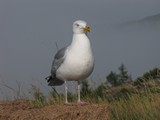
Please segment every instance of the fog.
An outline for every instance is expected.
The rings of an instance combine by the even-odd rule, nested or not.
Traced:
[[[76,20],[80,19],[85,20],[92,29],[92,30],[88,35],[91,41],[95,59],[95,66],[94,71],[89,78],[90,79],[97,84],[106,80],[106,75],[112,70],[117,71],[118,67],[123,63],[132,77],[134,79],[153,68],[160,66],[160,57],[159,53],[160,49],[159,44],[160,46],[160,22],[159,18],[160,10],[160,1],[158,0],[105,0],[98,1],[92,0],[82,0],[78,2],[71,0],[65,0],[67,1],[59,0],[55,1],[49,0],[1,0],[0,3],[0,92],[0,97],[8,97],[14,92],[3,85],[6,84],[17,90],[17,81],[21,84],[22,92],[27,94],[31,87],[31,83],[37,86],[45,93],[49,92],[50,87],[48,87],[44,78],[49,75],[54,55],[57,51],[55,42],[57,43],[59,48],[70,44],[72,37],[72,23]]]

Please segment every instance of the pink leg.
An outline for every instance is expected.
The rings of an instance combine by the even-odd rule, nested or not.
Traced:
[[[66,80],[65,82],[65,104],[68,104],[67,93],[68,90]]]
[[[80,82],[78,80],[78,103],[80,103],[81,102],[80,97]]]
[[[83,103],[80,99],[80,82],[78,80],[78,98],[77,105],[83,106],[84,105],[88,105],[88,103],[84,102]]]

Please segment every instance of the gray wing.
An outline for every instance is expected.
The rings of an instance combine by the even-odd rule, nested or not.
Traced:
[[[63,47],[65,48],[60,49],[56,54],[54,58],[54,60],[52,64],[51,73],[51,75],[54,79],[56,76],[56,72],[57,70],[64,61],[65,57],[65,53],[68,47]]]
[[[56,72],[57,70],[64,61],[65,57],[65,53],[67,49],[67,47],[63,47],[65,48],[60,49],[56,54],[54,58],[54,60],[52,64],[51,73],[51,75],[45,78],[47,81],[49,86],[56,86],[61,85],[65,82],[64,81],[57,78],[56,76]]]

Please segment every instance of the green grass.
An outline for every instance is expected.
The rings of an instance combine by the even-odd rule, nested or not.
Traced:
[[[127,99],[121,98],[120,100],[111,102],[109,103],[110,111],[110,118],[113,120],[159,120],[160,118],[160,94],[158,93],[147,93],[144,95],[137,94],[131,95],[130,94],[129,99]]]
[[[33,94],[32,92],[33,96],[33,98],[34,99],[30,100],[31,104],[35,107],[42,107],[48,104],[47,103],[47,102],[45,97],[42,92],[41,92],[39,88],[38,88],[34,85],[30,85],[32,86],[32,90]]]

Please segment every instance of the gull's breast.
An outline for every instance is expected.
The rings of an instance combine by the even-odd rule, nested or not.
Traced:
[[[64,80],[82,80],[86,78],[92,73],[94,65],[94,60],[93,55],[91,49],[87,49],[85,50],[79,50],[69,51],[67,54],[66,58],[64,62],[58,69],[56,73],[57,77]]]

